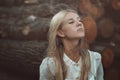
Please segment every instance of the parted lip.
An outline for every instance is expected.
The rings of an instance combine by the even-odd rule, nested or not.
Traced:
[[[83,28],[80,28],[76,30],[79,31],[83,32],[84,31]]]

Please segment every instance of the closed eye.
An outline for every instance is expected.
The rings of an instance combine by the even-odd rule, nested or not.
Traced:
[[[75,21],[70,21],[69,24],[73,24],[74,22]]]

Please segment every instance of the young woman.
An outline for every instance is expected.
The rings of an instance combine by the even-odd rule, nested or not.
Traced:
[[[47,51],[48,56],[44,59],[43,60],[40,66],[40,80],[103,80],[103,69],[101,61],[101,56],[99,53],[88,50],[82,48],[83,40],[83,39],[85,36],[84,26],[83,25],[81,21],[81,18],[75,10],[68,9],[66,10],[62,10],[55,15],[54,16],[51,21],[50,25],[49,34],[49,43]]]

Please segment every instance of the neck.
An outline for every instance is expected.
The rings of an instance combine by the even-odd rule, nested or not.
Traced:
[[[79,47],[78,43],[79,45],[79,40],[75,40],[71,41],[63,40],[64,48],[64,50],[67,56],[71,59],[76,62],[78,62],[78,61],[80,57]]]
[[[79,47],[78,43],[79,45],[79,40],[63,40],[64,48],[66,50],[70,50],[78,48]]]
[[[77,63],[78,62],[80,58],[80,54],[78,53],[80,53],[78,48],[74,48],[76,49],[66,50],[65,49],[65,54],[72,60]]]

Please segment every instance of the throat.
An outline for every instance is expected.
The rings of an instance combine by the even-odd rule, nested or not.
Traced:
[[[78,62],[80,58],[80,54],[78,50],[77,51],[75,50],[71,51],[70,49],[69,51],[65,51],[65,53],[70,59],[76,63]]]
[[[78,63],[78,62],[80,58],[80,56],[72,56],[74,57],[69,57],[70,59],[76,63]]]

